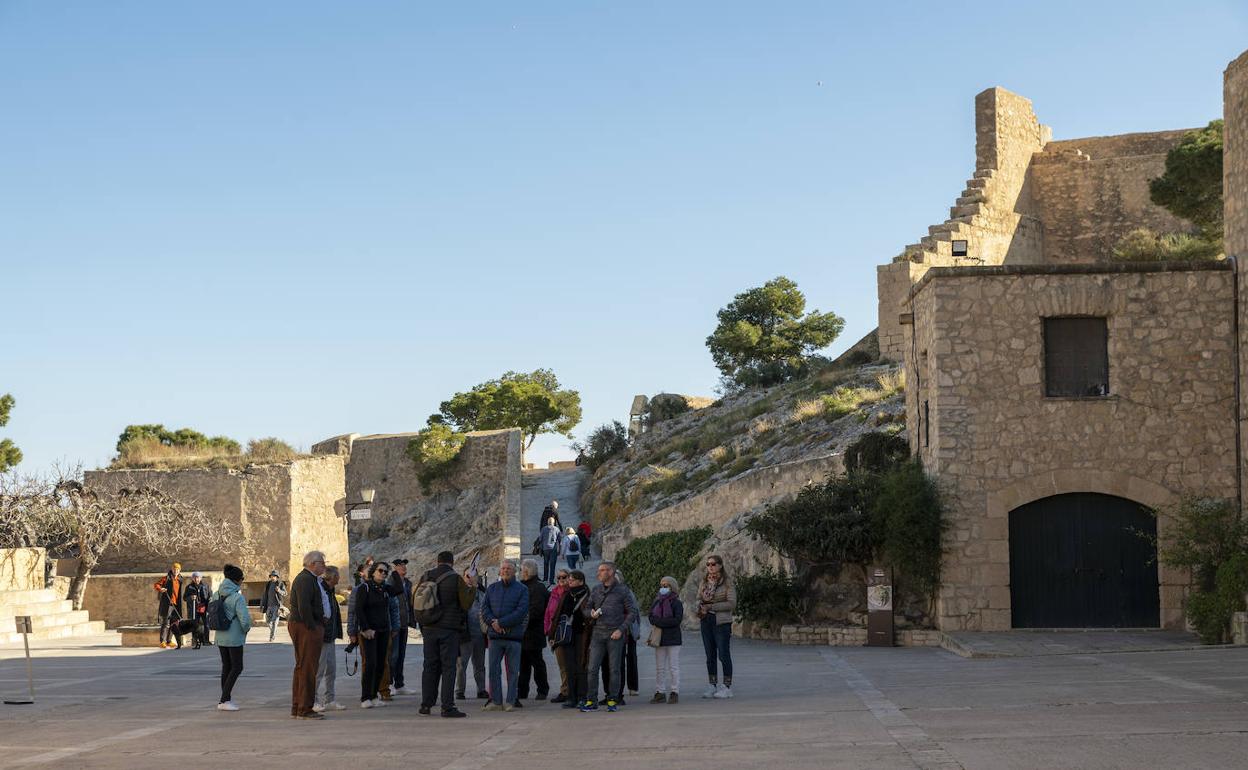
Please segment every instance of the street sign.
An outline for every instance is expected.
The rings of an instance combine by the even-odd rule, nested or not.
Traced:
[[[16,616],[15,619],[16,633],[28,634],[33,633],[31,616]]]
[[[350,520],[371,520],[371,508],[360,508],[350,511]]]

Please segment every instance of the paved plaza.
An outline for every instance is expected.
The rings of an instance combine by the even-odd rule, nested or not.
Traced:
[[[107,768],[413,768],[565,767],[702,768],[1098,768],[1243,767],[1248,748],[1248,648],[1106,654],[1102,653],[969,660],[940,649],[813,648],[734,640],[736,699],[706,702],[696,697],[703,683],[701,645],[685,646],[683,700],[679,705],[646,705],[653,681],[653,654],[641,650],[642,694],[617,713],[578,714],[543,702],[512,713],[481,713],[478,700],[465,704],[469,719],[451,720],[417,715],[418,698],[400,698],[389,710],[359,710],[356,677],[338,676],[339,700],[351,707],[317,723],[289,718],[290,643],[266,643],[267,631],[257,630],[246,650],[246,669],[234,692],[242,712],[216,712],[218,661],[216,649],[168,651],[119,648],[112,636],[50,644],[36,650],[37,702],[34,706],[0,706],[0,768],[36,766]],[[0,689],[7,698],[21,694],[26,683],[20,648],[0,648]],[[409,671],[419,671],[421,646],[409,649]]]

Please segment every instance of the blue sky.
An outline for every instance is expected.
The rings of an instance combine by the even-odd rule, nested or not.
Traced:
[[[585,419],[577,434],[625,414],[632,395],[663,390],[710,395],[718,377],[703,344],[717,310],[737,292],[782,274],[797,280],[812,306],[847,318],[839,351],[875,326],[875,268],[942,219],[973,169],[973,96],[995,84],[1029,96],[1057,139],[1193,126],[1220,116],[1223,66],[1248,45],[1248,4],[1236,2],[960,3],[771,3],[61,2],[0,0],[0,389],[19,401],[5,436],[27,454],[22,470],[41,471],[57,461],[105,464],[124,425],[151,421],[245,439],[273,435],[304,447],[333,434],[416,431],[445,396],[506,371],[549,367],[582,395]],[[564,438],[545,437],[529,458],[541,462],[569,455]]]

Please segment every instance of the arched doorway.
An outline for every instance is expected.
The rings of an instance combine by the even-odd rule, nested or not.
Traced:
[[[1160,622],[1158,576],[1155,545],[1156,519],[1145,506],[1124,498],[1096,493],[1072,493],[1049,496],[1013,509],[1009,515],[1010,580],[1012,626],[1016,628],[1093,628],[1158,627]]]

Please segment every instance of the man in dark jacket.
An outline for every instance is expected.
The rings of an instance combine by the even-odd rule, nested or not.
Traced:
[[[466,575],[461,577],[453,570],[454,554],[448,550],[438,554],[436,567],[423,575],[421,584],[432,581],[436,588],[440,615],[435,622],[421,625],[423,640],[422,702],[419,711],[423,715],[431,714],[432,707],[440,692],[441,716],[449,718],[465,717],[465,713],[455,707],[455,694],[456,662],[459,653],[461,638],[466,632],[467,611],[472,607],[475,596],[475,586]]]
[[[549,687],[546,665],[542,654],[547,644],[544,632],[544,616],[549,597],[549,591],[539,578],[537,561],[526,558],[522,563],[522,582],[529,591],[529,615],[527,625],[521,645],[518,695],[514,705],[521,706],[521,701],[529,697],[530,677],[536,682],[536,700],[542,701],[547,699]]]
[[[405,660],[408,643],[408,630],[411,623],[411,605],[412,583],[406,576],[409,560],[402,558],[393,560],[393,571],[388,579],[397,592],[393,600],[398,608],[398,618],[392,633],[393,640],[389,652],[389,671],[394,693],[400,695],[415,694],[416,691],[405,688]]]
[[[589,601],[581,608],[586,620],[593,623],[588,653],[588,685],[587,710],[595,710],[601,666],[605,661],[610,667],[610,683],[606,695],[607,711],[616,711],[618,704],[615,695],[622,691],[621,662],[626,636],[640,614],[630,591],[617,580],[615,564],[604,561],[598,568],[599,585],[592,590]]]
[[[185,586],[186,619],[199,621],[201,625],[193,633],[194,647],[198,648],[203,644],[211,645],[207,623],[207,616],[206,612],[211,593],[204,582],[200,572],[196,571],[192,573],[191,582]]]
[[[287,626],[295,650],[295,666],[292,679],[292,717],[315,719],[323,718],[321,714],[313,710],[316,686],[316,676],[327,625],[332,613],[329,595],[319,578],[326,570],[324,553],[312,550],[303,557],[303,569],[292,582],[289,596],[290,610]]]
[[[520,648],[529,619],[529,593],[525,586],[516,579],[516,568],[513,562],[506,560],[499,567],[499,579],[488,587],[482,610],[482,619],[487,624],[489,681],[491,699],[482,710],[493,711],[497,710],[512,711],[516,697]],[[506,659],[508,675],[506,698],[503,691],[501,671],[504,658]]]

